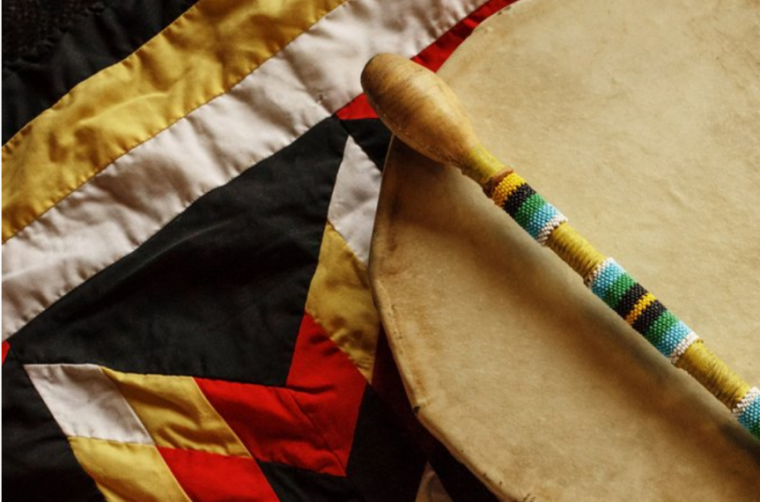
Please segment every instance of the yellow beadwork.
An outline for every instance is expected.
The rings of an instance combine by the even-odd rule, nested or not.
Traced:
[[[644,311],[647,307],[653,303],[657,299],[650,293],[648,292],[640,298],[626,317],[625,320],[629,325],[633,325],[638,318]]]
[[[509,196],[519,187],[527,182],[519,175],[513,172],[506,176],[496,187],[491,197],[494,202],[497,206],[501,207]]]

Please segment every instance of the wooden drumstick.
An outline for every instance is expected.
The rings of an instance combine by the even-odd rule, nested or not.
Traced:
[[[538,194],[518,175],[488,152],[476,136],[470,120],[458,98],[445,82],[432,72],[398,55],[380,53],[367,63],[361,77],[362,85],[370,103],[380,118],[396,136],[419,152],[440,163],[454,165],[482,186],[487,195],[540,243],[553,251],[579,274],[590,289],[675,365],[685,370],[729,408],[740,423],[760,439],[760,389],[751,386],[732,371],[708,349],[701,339],[612,259],[601,254],[569,224],[561,213]]]

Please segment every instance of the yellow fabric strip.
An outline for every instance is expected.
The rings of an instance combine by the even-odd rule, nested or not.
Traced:
[[[343,238],[328,221],[325,229],[321,245],[318,265],[310,286],[305,309],[325,330],[328,335],[348,356],[367,380],[371,380],[375,357],[380,321],[370,291],[370,286],[366,268],[354,255]]]
[[[150,435],[158,446],[198,450],[225,455],[250,457],[249,453],[238,437],[207,400],[192,377],[133,374],[123,373],[103,368],[104,373],[113,380],[119,390],[140,419]]]
[[[129,443],[122,443],[105,440],[77,437],[70,437],[69,442],[77,459],[84,469],[93,479],[105,497],[110,502],[190,502],[190,499],[178,483],[155,446]]]
[[[629,325],[633,325],[639,317],[649,305],[653,303],[657,299],[651,293],[647,292],[639,299],[632,309],[628,314],[625,320]]]
[[[2,237],[3,243],[120,156],[154,136],[193,110],[228,90],[296,37],[345,0],[259,0],[253,3],[234,0],[200,0],[196,5],[125,60],[100,72],[77,86],[52,107],[28,124],[4,145],[2,152]]]

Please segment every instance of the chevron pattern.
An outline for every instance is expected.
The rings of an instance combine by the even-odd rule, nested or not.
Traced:
[[[279,500],[259,466],[260,462],[283,464],[330,476],[345,477],[359,411],[367,383],[358,370],[307,313],[303,318],[286,387],[278,387],[181,376],[147,375],[119,372],[95,365],[25,365],[26,370],[36,388],[66,434],[78,460],[110,500],[144,500],[160,492],[168,500],[214,501],[219,500]],[[147,472],[136,476],[134,465]]]
[[[16,295],[6,295],[16,320],[4,320],[3,360],[4,472],[10,498],[27,500],[126,501],[428,501],[420,482],[426,462],[447,475],[446,490],[460,494],[455,500],[491,501],[474,478],[420,427],[411,413],[382,334],[367,275],[369,246],[384,157],[391,137],[364,99],[333,84],[332,73],[320,71],[319,45],[310,46],[305,36],[278,53],[264,70],[253,75],[247,94],[227,108],[222,98],[209,105],[226,121],[243,110],[248,127],[274,136],[249,134],[239,143],[226,134],[206,145],[211,151],[184,161],[167,161],[169,133],[146,142],[148,161],[138,160],[122,173],[114,164],[47,213],[67,216],[57,224],[38,222],[43,230],[9,240],[10,247],[30,241],[35,251],[3,249],[9,269],[38,275],[39,281],[9,273],[5,280],[16,280]],[[512,0],[420,0],[421,9],[405,4],[410,18],[399,24],[368,23],[383,11],[360,6],[374,0],[350,0],[335,16],[356,15],[358,41],[376,38],[384,50],[401,50],[435,70],[479,23]],[[88,62],[101,48],[111,58],[114,26],[93,30],[98,18],[87,19],[61,47],[88,48],[78,55]],[[202,181],[214,169],[198,168],[198,161],[214,164],[262,143],[235,177],[222,165],[224,176]],[[133,39],[122,57],[84,63],[68,86],[108,78],[109,72],[91,75],[95,64],[114,65],[142,44]],[[66,85],[20,116],[5,116],[19,128],[71,90]],[[305,106],[295,98],[303,91],[336,96],[330,112],[312,113],[312,95]],[[332,21],[311,30],[340,49],[346,31]],[[176,216],[153,211],[151,203],[176,194],[194,194],[179,204]],[[140,221],[147,215],[161,219],[152,230],[114,218],[126,210]],[[65,225],[87,220],[83,232],[92,230],[93,246]],[[159,174],[128,184],[128,176],[162,164]],[[37,101],[19,73],[15,94]],[[100,194],[142,195],[157,192],[135,206],[132,198],[102,198]],[[282,76],[299,67],[309,68],[294,85]],[[185,137],[175,154],[202,143]],[[52,61],[42,69],[51,76],[63,70]],[[210,137],[209,123],[190,132]],[[139,148],[127,153],[123,162],[139,157]],[[91,224],[96,214],[112,221]],[[172,14],[166,11],[160,23],[170,23]],[[203,122],[187,116],[179,124]],[[175,7],[195,1],[170,0]],[[425,45],[414,41],[416,36],[428,37]],[[291,109],[279,123],[286,102]],[[99,195],[81,198],[90,188]],[[69,217],[81,210],[87,218]]]

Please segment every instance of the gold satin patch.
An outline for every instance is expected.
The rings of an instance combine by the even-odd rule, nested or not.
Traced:
[[[305,309],[355,365],[367,380],[371,381],[374,366],[380,321],[372,298],[366,266],[359,261],[332,224],[328,222],[323,235],[318,264],[308,294]]]
[[[197,450],[229,456],[241,456],[250,458],[250,454],[234,432],[207,400],[192,377],[180,376],[149,375],[117,372],[103,367],[102,371],[110,378],[135,412],[152,438],[158,446],[192,450]]]
[[[154,445],[127,443],[98,439],[79,437],[70,437],[69,442],[77,459],[84,469],[93,479],[105,497],[110,502],[191,502]],[[123,473],[130,473],[126,477]]]
[[[255,2],[242,2],[238,0],[200,0],[197,4],[125,60],[102,71],[78,85],[51,107],[28,124],[4,145],[2,151],[2,241],[7,240],[119,157],[157,134],[205,103],[225,92],[345,0],[262,0]]]

